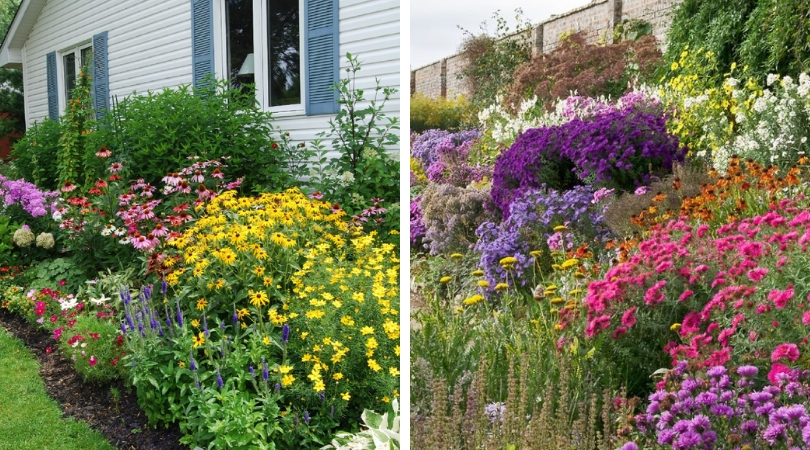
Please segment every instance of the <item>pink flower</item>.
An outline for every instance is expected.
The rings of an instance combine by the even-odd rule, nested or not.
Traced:
[[[95,356],[91,356],[88,361],[91,367],[96,365],[98,361]]]
[[[805,325],[810,325],[810,311],[807,311],[803,314],[802,319],[802,323]]]
[[[748,278],[755,282],[760,282],[769,272],[769,270],[765,268],[761,268],[757,268],[752,270],[747,273]]]
[[[317,191],[313,193],[308,196],[313,199],[320,200],[323,198],[323,194],[318,191]]]
[[[58,328],[53,331],[54,337],[55,340],[59,340],[59,339],[61,336],[63,329],[61,326],[60,328]]]
[[[661,289],[667,284],[666,280],[661,280],[653,285],[650,289],[647,290],[644,296],[645,304],[650,305],[659,304],[664,300],[665,296]]]
[[[682,302],[688,298],[693,295],[694,292],[691,290],[686,290],[678,297],[679,302]]]
[[[113,163],[110,168],[110,172],[115,173],[121,171],[123,167],[122,164],[118,163]]]
[[[52,353],[52,349],[51,347],[47,347],[46,350],[46,354],[48,354]]]
[[[789,285],[785,291],[780,291],[775,289],[771,291],[768,295],[768,299],[773,302],[777,309],[782,309],[786,306],[788,301],[793,298],[794,294],[792,285]]]
[[[627,329],[624,327],[617,327],[612,334],[612,339],[617,339],[623,335],[627,333]]]
[[[106,148],[107,147],[102,146],[99,151],[95,153],[96,156],[100,158],[107,158],[111,156],[112,155],[111,151]]]
[[[35,312],[35,313],[37,317],[43,316],[46,308],[46,306],[45,302],[40,301],[36,303]]]
[[[634,306],[624,312],[621,319],[622,325],[628,328],[633,327],[636,322],[636,318],[634,314],[637,308],[638,307]]]
[[[800,354],[796,344],[790,343],[784,343],[786,344],[781,344],[775,348],[771,355],[772,362],[776,362],[784,358],[791,362],[796,360],[799,358]]]
[[[772,367],[767,376],[769,381],[774,385],[778,385],[779,383],[777,376],[782,373],[789,373],[790,369],[786,365],[779,363],[773,363]]]

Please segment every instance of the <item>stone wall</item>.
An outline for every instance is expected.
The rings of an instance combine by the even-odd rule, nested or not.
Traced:
[[[665,38],[671,22],[672,9],[683,0],[593,0],[591,3],[563,14],[554,16],[534,26],[531,32],[532,54],[536,56],[551,51],[557,47],[561,37],[574,32],[585,31],[589,43],[606,43],[612,41],[613,29],[621,20],[640,19],[652,24],[652,32],[662,45],[666,45]],[[469,95],[469,88],[463,79],[458,79],[458,75],[463,67],[464,62],[462,57],[457,54],[411,71],[411,94],[418,93],[428,97],[444,96],[454,98],[460,95]]]

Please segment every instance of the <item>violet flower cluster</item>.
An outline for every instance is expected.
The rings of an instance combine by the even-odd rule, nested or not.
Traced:
[[[418,203],[421,201],[421,196],[417,196],[411,201],[410,208],[410,241],[413,248],[422,248],[422,242],[426,233],[426,228],[423,221],[422,212]]]
[[[624,444],[623,450],[643,448],[670,448],[678,450],[728,448],[808,448],[810,444],[810,418],[806,405],[810,404],[810,371],[795,369],[779,374],[777,384],[755,389],[758,370],[756,366],[739,366],[733,376],[724,366],[715,366],[707,370],[704,377],[686,373],[687,361],[680,361],[666,377],[673,382],[674,388],[667,390],[662,387],[650,396],[646,412],[635,416],[635,425],[640,434],[634,441]]]
[[[467,130],[454,133],[442,130],[429,130],[412,139],[411,150],[411,156],[417,159],[424,168],[428,168],[439,159],[439,153],[441,148],[455,148],[466,142],[478,139],[482,134],[476,130]]]
[[[595,239],[603,242],[612,236],[610,229],[604,223],[604,214],[605,202],[594,202],[594,190],[589,186],[578,186],[566,191],[558,191],[541,185],[539,189],[531,189],[509,205],[509,217],[500,224],[489,222],[483,224],[476,230],[479,240],[474,250],[481,252],[481,266],[490,284],[509,281],[510,272],[501,266],[500,260],[505,257],[515,257],[518,261],[511,276],[521,278],[525,271],[533,266],[535,260],[530,251],[539,250],[536,242],[546,242],[555,236],[554,227],[561,225],[567,225],[566,235],[587,242]]]
[[[528,130],[521,135],[508,150],[499,155],[495,163],[492,194],[494,203],[507,218],[509,204],[526,192],[545,183],[554,188],[567,188],[571,178],[599,187],[604,186],[630,190],[641,184],[646,184],[652,175],[662,175],[671,171],[674,162],[683,161],[686,151],[679,146],[678,138],[666,132],[666,117],[660,112],[639,101],[624,109],[610,109],[586,120],[575,118],[565,124]]]
[[[443,184],[452,184],[463,188],[472,182],[478,182],[491,173],[491,168],[470,164],[469,159],[469,151],[474,141],[466,141],[457,146],[453,145],[452,141],[448,139],[439,144],[435,149],[437,158],[426,170],[427,177],[431,182]]]
[[[10,180],[2,175],[0,175],[0,198],[2,198],[2,204],[6,207],[17,205],[34,218],[44,216],[50,213],[52,200],[58,196],[57,192],[39,190],[35,184],[28,182],[23,179],[15,180]]]

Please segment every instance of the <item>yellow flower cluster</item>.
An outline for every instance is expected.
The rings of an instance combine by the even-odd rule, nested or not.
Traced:
[[[363,235],[351,234],[341,212],[334,212],[330,203],[310,199],[296,189],[250,198],[238,197],[234,191],[225,192],[205,206],[206,215],[197,220],[183,235],[168,242],[178,257],[166,279],[173,287],[180,283],[201,301],[210,321],[214,317],[235,317],[270,361],[278,357],[280,328],[289,325],[289,340],[283,344],[288,358],[276,371],[277,381],[283,386],[326,394],[333,398],[355,399],[392,397],[399,382],[399,262],[396,246],[379,242],[375,233]],[[201,333],[195,340],[195,346],[205,344]],[[375,386],[374,391],[365,392],[360,386]]]

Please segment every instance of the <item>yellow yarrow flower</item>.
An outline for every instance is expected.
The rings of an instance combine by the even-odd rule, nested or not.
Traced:
[[[473,277],[474,276],[482,276],[484,275],[484,271],[479,269],[472,272]]]
[[[563,269],[567,269],[571,267],[577,266],[579,264],[579,260],[575,258],[573,258],[565,261],[561,264],[561,268]]]
[[[486,288],[490,286],[490,284],[488,281],[484,280],[479,280],[477,283],[479,287]]]
[[[483,296],[479,294],[476,294],[464,300],[463,303],[467,305],[473,305],[478,303],[484,300]]]
[[[505,290],[508,289],[508,284],[506,283],[498,283],[495,287],[494,289],[497,291]]]
[[[459,259],[463,258],[463,255],[459,253],[453,253],[452,255],[451,253],[451,258],[455,259]]]
[[[567,230],[567,227],[564,225],[558,225],[553,228],[553,231],[557,232]]]
[[[675,331],[676,331],[681,328],[681,324],[679,323],[673,323],[675,324],[671,325],[670,330]]]
[[[452,280],[452,277],[448,276],[443,276],[445,277],[441,277],[439,281],[441,284],[445,284]]]

